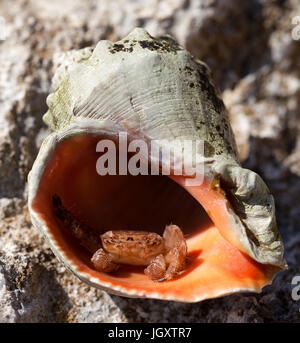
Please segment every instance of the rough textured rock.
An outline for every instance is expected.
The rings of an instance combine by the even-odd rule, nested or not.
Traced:
[[[0,322],[237,322],[300,321],[300,302],[293,301],[291,295],[291,279],[300,273],[300,234],[298,220],[300,213],[300,42],[292,39],[291,17],[300,14],[300,6],[298,0],[255,0],[251,2],[219,0],[173,0],[101,1],[65,0],[63,6],[59,0],[47,1],[3,0],[0,5],[0,16],[5,17],[7,38],[0,43]],[[275,197],[278,222],[286,247],[286,257],[290,268],[278,276],[273,284],[257,295],[250,294],[234,295],[197,304],[168,303],[151,300],[128,299],[110,295],[86,286],[61,266],[30,222],[26,205],[26,184],[27,176],[42,140],[48,133],[41,116],[46,110],[46,97],[50,91],[54,65],[58,65],[61,52],[95,45],[100,39],[118,40],[137,26],[145,27],[152,35],[171,34],[196,56],[208,63],[223,94],[237,140],[241,159],[246,167],[258,172],[267,183]]]

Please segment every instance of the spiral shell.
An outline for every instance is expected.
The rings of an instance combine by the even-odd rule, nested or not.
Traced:
[[[255,173],[241,167],[238,161],[234,138],[224,105],[212,81],[208,67],[202,62],[196,60],[170,37],[153,38],[143,29],[137,28],[119,42],[100,41],[94,49],[84,49],[66,54],[54,77],[55,91],[46,99],[49,109],[43,118],[53,132],[43,143],[29,176],[29,208],[33,224],[45,235],[53,251],[66,266],[82,280],[96,287],[125,296],[157,298],[168,300],[193,302],[241,291],[260,291],[262,287],[270,283],[276,274],[287,266],[283,256],[283,245],[276,226],[274,200],[263,180]],[[123,228],[141,229],[160,232],[165,221],[178,221],[186,234],[190,264],[185,272],[174,280],[159,284],[150,281],[138,270],[130,266],[120,274],[110,275],[94,271],[86,255],[63,230],[53,213],[51,200],[54,193],[58,193],[64,201],[81,219],[99,232]],[[205,167],[203,183],[198,186],[190,186],[185,183],[187,175],[153,176],[99,176],[94,172],[97,157],[96,146],[99,138],[110,138],[116,140],[119,132],[127,132],[129,142],[138,137],[148,144],[154,140],[203,141],[204,149],[202,159]]]

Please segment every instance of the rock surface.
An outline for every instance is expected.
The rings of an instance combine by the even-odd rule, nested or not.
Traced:
[[[300,322],[300,301],[294,301],[291,296],[293,276],[300,275],[300,128],[300,41],[292,38],[292,17],[300,14],[300,5],[298,0],[255,0],[250,2],[219,0],[136,0],[95,1],[71,0],[58,1],[3,0],[0,4],[0,16],[5,19],[6,39],[0,42],[0,322],[262,322],[286,321]],[[244,166],[258,172],[268,184],[276,200],[278,224],[285,243],[289,270],[279,274],[272,285],[265,288],[261,294],[239,294],[195,304],[166,303],[160,301],[120,298],[86,286],[66,270],[57,260],[39,234],[31,225],[26,205],[27,191],[26,184],[27,176],[42,140],[48,133],[41,116],[47,110],[46,98],[50,91],[54,68],[61,52],[95,45],[101,39],[118,40],[137,26],[145,27],[153,36],[170,33],[194,54],[210,66],[228,109]]]

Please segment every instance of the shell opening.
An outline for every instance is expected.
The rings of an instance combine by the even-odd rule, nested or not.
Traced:
[[[48,161],[40,181],[38,189],[31,207],[44,222],[51,237],[52,248],[79,277],[92,284],[123,295],[147,297],[191,302],[231,293],[237,290],[260,290],[268,278],[265,267],[256,262],[225,240],[197,199],[193,192],[189,192],[177,182],[166,176],[144,176],[118,175],[98,176],[96,169],[96,162],[99,157],[96,146],[101,136],[83,134],[70,137],[61,141]],[[173,223],[181,227],[187,240],[188,250],[188,264],[184,272],[173,280],[158,284],[150,280],[144,275],[143,267],[127,266],[112,274],[100,273],[95,270],[90,260],[91,256],[68,231],[54,214],[52,200],[53,194],[58,194],[66,207],[83,222],[100,234],[106,231],[123,229],[152,231],[161,234],[167,224]]]
[[[96,169],[96,162],[100,155],[94,147],[102,137],[83,135],[73,137],[62,142],[57,149],[46,169],[33,204],[34,209],[42,215],[47,222],[51,224],[50,228],[55,236],[60,239],[60,244],[67,245],[71,252],[81,257],[91,267],[87,259],[88,254],[69,233],[68,229],[55,217],[52,201],[54,195],[58,194],[61,198],[64,205],[85,224],[100,234],[110,230],[143,230],[162,234],[167,224],[174,223],[182,227],[184,234],[188,237],[212,225],[210,218],[202,207],[189,193],[168,177],[163,175],[139,175],[135,176],[129,175],[116,175],[98,176]]]

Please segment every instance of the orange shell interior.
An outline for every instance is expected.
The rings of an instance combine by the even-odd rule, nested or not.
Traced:
[[[93,278],[93,284],[104,285],[125,295],[133,295],[191,302],[219,296],[242,290],[258,291],[270,282],[276,270],[273,266],[259,264],[240,250],[239,242],[232,231],[224,210],[228,204],[223,195],[212,190],[206,182],[196,187],[184,187],[184,177],[150,176],[117,176],[99,176],[96,171],[96,162],[100,155],[96,150],[96,146],[101,137],[94,135],[81,134],[66,139],[59,143],[44,170],[37,193],[31,207],[47,225],[47,229],[55,245],[62,251],[65,258],[87,279]],[[188,263],[184,272],[171,281],[155,282],[144,275],[142,267],[123,265],[118,272],[109,274],[96,271],[90,261],[91,256],[77,241],[54,215],[52,204],[52,194],[59,194],[65,207],[100,234],[108,230],[123,229],[153,231],[161,234],[167,224],[173,223],[181,227],[186,237],[188,249]]]

